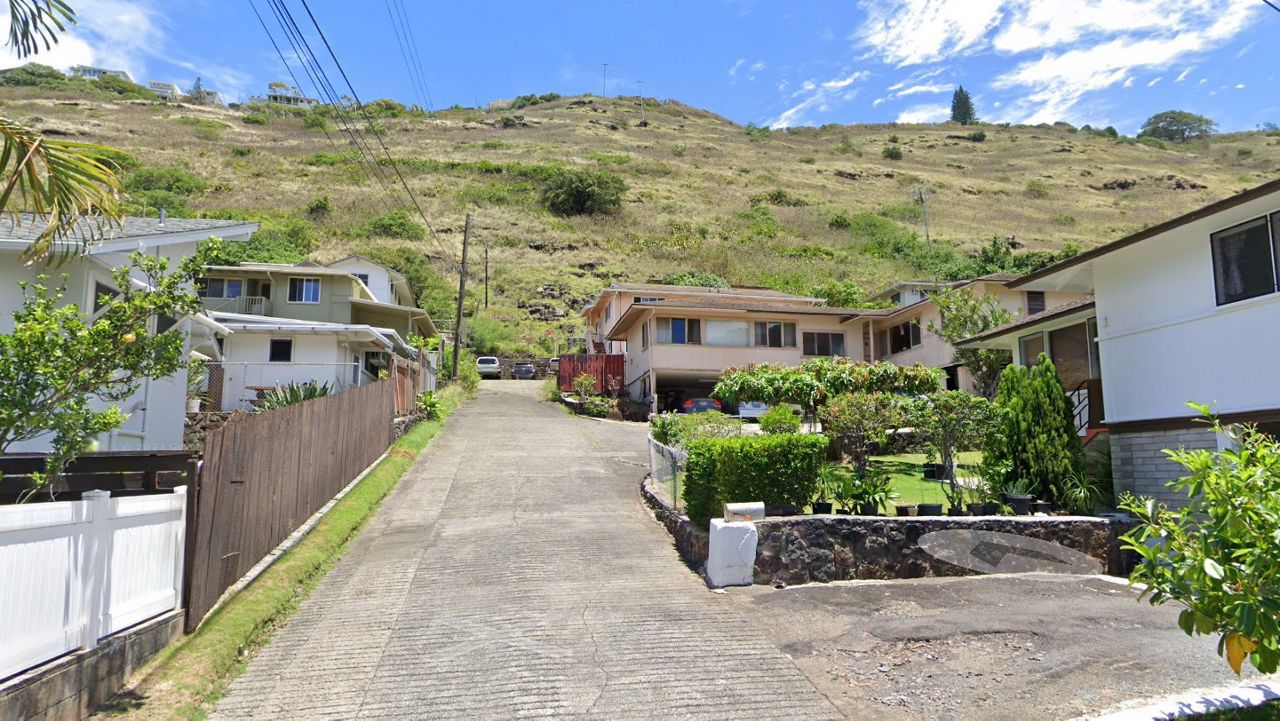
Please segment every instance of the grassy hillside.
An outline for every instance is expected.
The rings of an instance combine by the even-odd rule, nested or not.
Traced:
[[[480,302],[483,243],[490,244],[491,310],[475,324],[478,339],[513,353],[550,352],[549,341],[574,332],[577,308],[611,280],[647,280],[690,270],[708,271],[733,282],[808,292],[826,280],[850,281],[870,291],[895,279],[962,272],[964,256],[994,236],[1015,238],[1023,248],[1049,250],[1096,245],[1270,179],[1280,170],[1280,138],[1261,133],[1232,134],[1183,145],[1148,144],[1059,127],[854,125],[776,132],[739,126],[712,113],[672,102],[647,104],[643,128],[637,99],[564,98],[516,110],[450,110],[377,120],[402,174],[435,226],[444,249],[394,217],[369,222],[387,209],[382,187],[364,176],[348,142],[332,148],[314,119],[269,116],[237,110],[98,98],[31,88],[5,88],[0,95],[6,113],[60,136],[113,145],[133,156],[128,176],[138,204],[164,204],[170,211],[271,219],[265,253],[328,260],[354,251],[379,253],[411,273],[430,310],[446,316],[454,267],[443,255],[460,256],[463,215],[475,214],[468,309]],[[539,195],[552,166],[598,169],[619,176],[627,186],[620,209],[610,214],[562,217],[545,210]],[[931,246],[924,245],[922,209],[911,200],[915,189],[925,190]]]

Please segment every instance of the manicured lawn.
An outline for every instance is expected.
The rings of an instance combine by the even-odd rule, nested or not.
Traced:
[[[927,456],[921,453],[875,456],[872,460],[873,467],[888,471],[892,479],[894,490],[901,496],[898,500],[899,504],[908,505],[924,503],[946,503],[942,484],[935,481],[923,480],[923,465]],[[982,454],[976,451],[959,453],[960,475],[976,475],[976,466],[981,462]]]

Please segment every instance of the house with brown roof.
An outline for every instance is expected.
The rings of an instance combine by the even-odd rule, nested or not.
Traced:
[[[1280,433],[1280,384],[1276,380],[1280,319],[1280,183],[1279,179],[1085,252],[1009,283],[1010,288],[1022,291],[1086,293],[1093,299],[1059,305],[970,339],[965,344],[1010,349],[1017,362],[1030,363],[1043,351],[1053,359],[1067,387],[1085,407],[1079,422],[1109,438],[1116,491],[1126,490],[1174,503],[1183,500],[1164,486],[1185,472],[1162,453],[1168,448],[1216,449],[1220,440],[1185,403],[1211,404],[1224,421],[1257,423],[1263,430]]]

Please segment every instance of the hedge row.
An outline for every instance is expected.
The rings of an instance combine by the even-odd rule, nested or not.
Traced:
[[[683,496],[689,518],[704,528],[711,518],[719,515],[724,502],[762,501],[767,505],[786,504],[803,509],[816,495],[819,470],[823,463],[828,442],[826,436],[790,434],[701,439],[689,443]]]

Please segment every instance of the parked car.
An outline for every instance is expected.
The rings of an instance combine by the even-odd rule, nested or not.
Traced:
[[[537,374],[537,370],[533,363],[529,362],[518,362],[513,366],[512,373],[512,378],[517,379],[532,380],[536,378]]]
[[[767,412],[769,408],[768,404],[761,402],[745,401],[738,404],[737,416],[745,420],[749,419],[753,419],[757,420]]]
[[[557,357],[553,358],[550,358],[548,362],[548,369],[551,374],[558,374],[559,370],[560,359]]]
[[[695,413],[721,410],[721,401],[709,398],[693,398],[684,400],[680,407],[680,413]]]
[[[482,379],[485,378],[499,379],[502,377],[501,364],[497,357],[487,357],[478,357],[476,361],[478,373]]]

